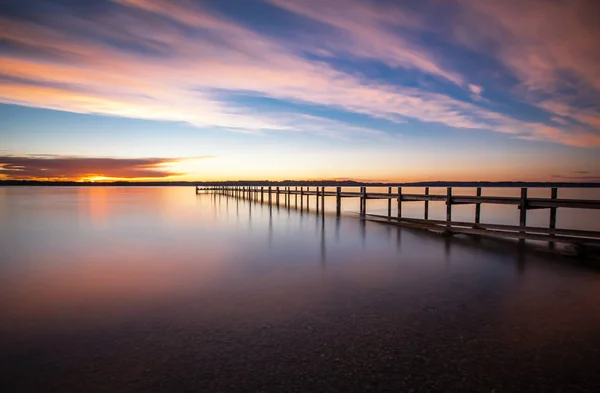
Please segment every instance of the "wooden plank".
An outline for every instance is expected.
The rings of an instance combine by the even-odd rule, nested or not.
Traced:
[[[510,238],[531,240],[544,241],[554,240],[557,242],[579,244],[600,244],[600,238],[593,238],[569,236],[560,236],[556,235],[552,237],[548,234],[534,233],[529,232],[525,233],[520,232],[521,227],[516,227],[517,230],[509,231],[489,229],[484,228],[487,225],[481,225],[477,227],[465,227],[453,225],[450,229],[446,227],[447,221],[416,219],[401,219],[398,225],[414,226],[418,226],[425,229],[441,232],[450,231],[454,233],[475,234],[493,237]],[[375,216],[374,221],[385,223],[390,223],[386,216],[370,214],[366,216],[371,219]]]
[[[337,186],[339,187],[336,187],[336,215],[339,216],[341,215],[341,187]]]
[[[450,223],[452,219],[452,189],[451,187],[447,187],[447,191],[446,210],[446,219],[447,223],[448,223],[446,227],[448,228],[450,227]]]
[[[424,202],[424,219],[428,219],[429,217],[429,202],[430,201],[426,200]],[[429,196],[429,187],[425,187],[425,188],[424,192],[425,196]]]
[[[367,187],[365,186],[363,187],[362,188],[362,195],[361,199],[362,205],[361,214],[363,217],[366,213],[366,209],[367,205],[366,206],[367,194]]]
[[[600,201],[590,200],[559,199],[551,200],[553,199],[535,198],[528,198],[528,206],[536,208],[537,207],[544,207],[548,208],[557,207],[569,208],[588,209],[600,209]]]
[[[519,209],[520,208],[519,226],[522,228],[526,228],[527,208],[527,188],[521,188],[521,193]]]
[[[549,224],[549,228],[551,229],[555,229],[556,227],[557,208],[555,207],[554,207],[550,209]],[[551,191],[551,199],[556,200],[558,197],[558,189],[556,188],[552,188]],[[549,241],[549,245],[550,249],[555,247],[555,243],[551,241],[550,243]]]
[[[481,203],[477,203],[475,209],[475,223],[480,223],[481,211]],[[481,187],[477,187],[476,194],[476,196],[481,197],[482,195],[482,189]]]
[[[525,227],[528,232],[547,234],[552,234],[570,236],[579,237],[600,238],[600,231],[577,230],[571,229],[536,227]],[[453,221],[452,226],[486,229],[494,229],[510,231],[520,231],[522,228],[516,225],[498,224],[478,224],[470,222],[457,221]],[[392,220],[405,222],[412,221],[424,221],[423,219],[413,218],[392,218]],[[433,224],[440,225],[446,224],[446,220],[435,220],[431,219],[427,221]],[[386,216],[381,215],[369,214],[369,216],[384,218]]]
[[[561,199],[555,198],[527,198],[527,209],[554,208],[600,209],[600,201],[594,200]],[[518,197],[504,197],[484,196],[479,195],[473,196],[452,196],[452,204],[500,204],[520,206],[522,200]],[[220,187],[199,187],[199,191],[223,193],[230,189],[231,195],[244,198],[258,192],[254,187],[242,186],[236,186],[229,188]],[[355,197],[367,199],[386,199],[397,198],[397,195],[388,193],[362,193],[362,186],[360,192],[350,192],[341,190],[339,194],[339,198],[348,198]],[[406,202],[417,201],[447,201],[447,195],[439,195],[431,194],[427,195],[413,194],[402,194],[402,201]],[[328,192],[319,192],[319,195],[330,196],[338,196],[337,192],[328,191]],[[279,193],[288,194],[295,194],[299,192],[288,189],[285,192],[280,189]],[[305,191],[305,195],[316,195],[318,191]]]
[[[402,217],[402,202],[403,200],[402,187],[398,187],[397,190],[397,217],[400,218]]]
[[[389,198],[387,202],[387,211],[388,217],[391,217],[392,195],[392,187],[388,187],[388,192]]]
[[[316,213],[318,216],[319,212],[319,187],[316,187]]]

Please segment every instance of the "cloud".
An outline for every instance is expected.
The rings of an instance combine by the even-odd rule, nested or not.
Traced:
[[[164,178],[179,175],[168,169],[168,165],[177,163],[186,159],[160,158],[113,158],[79,157],[48,155],[30,155],[24,156],[9,155],[0,157],[0,178],[15,180],[47,179],[52,180],[74,180],[103,178],[128,179],[144,178],[142,179]],[[208,157],[196,157],[193,159],[210,158]]]
[[[551,177],[553,178],[565,180],[569,180],[587,182],[600,182],[600,176],[577,176],[557,175],[552,175]]]
[[[337,69],[325,62],[305,56],[297,47],[279,38],[262,35],[211,11],[188,3],[157,0],[119,0],[99,11],[81,16],[63,8],[59,18],[41,18],[42,22],[1,18],[0,38],[21,51],[8,51],[0,60],[0,102],[60,110],[147,119],[185,122],[200,127],[216,127],[250,133],[303,131],[326,135],[357,135],[383,137],[383,132],[366,127],[357,127],[339,120],[287,112],[261,111],[227,99],[227,93],[266,97],[350,112],[399,123],[409,120],[438,123],[454,128],[486,130],[510,134],[524,139],[548,141],[576,146],[600,146],[600,140],[595,134],[582,130],[572,131],[546,124],[525,122],[437,92],[378,81]],[[304,3],[272,0],[280,7],[329,27],[332,31],[315,49],[326,51],[332,56],[351,56],[381,61],[395,67],[414,69],[466,87],[474,94],[480,94],[483,87],[465,82],[460,75],[444,67],[440,59],[411,38],[411,32],[429,28],[425,22],[407,10],[396,7],[384,8],[356,0],[343,7],[339,3],[317,2]]]
[[[317,39],[311,38],[310,43],[305,49],[319,54],[343,54],[365,59],[374,59],[393,67],[413,69],[445,79],[458,85],[464,82],[461,75],[443,66],[441,57],[436,55],[417,42],[415,37],[408,39],[409,34],[402,35],[398,33],[427,29],[425,22],[419,15],[405,8],[356,0],[304,1],[282,0],[267,0],[272,4],[327,26],[329,30]]]
[[[468,87],[472,94],[472,98],[475,100],[477,100],[481,99],[481,95],[483,91],[483,87],[473,84],[469,84]]]
[[[524,2],[519,0],[490,1],[460,0],[460,12],[453,19],[452,36],[457,41],[477,51],[491,55],[505,67],[512,72],[519,82],[516,91],[519,97],[554,114],[571,118],[596,131],[600,130],[600,74],[598,66],[600,62],[600,25],[596,22],[600,16],[600,4],[594,0],[558,0],[554,1],[534,0]]]

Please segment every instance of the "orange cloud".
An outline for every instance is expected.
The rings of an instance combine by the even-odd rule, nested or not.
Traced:
[[[0,178],[15,180],[68,180],[72,181],[83,180],[108,180],[131,179],[162,179],[179,175],[168,169],[167,165],[179,162],[184,159],[160,158],[105,158],[56,156],[52,155],[32,156],[10,156],[0,156]],[[199,158],[209,158],[207,157],[195,157]]]

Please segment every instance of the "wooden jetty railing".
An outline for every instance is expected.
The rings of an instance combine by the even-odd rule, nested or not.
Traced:
[[[558,198],[558,188],[552,188],[550,198],[536,198],[528,197],[528,188],[521,188],[520,197],[482,196],[482,187],[476,187],[476,196],[452,195],[453,187],[446,187],[446,194],[430,194],[430,188],[426,186],[424,194],[403,193],[402,187],[388,187],[386,192],[367,192],[367,186],[360,187],[359,191],[345,191],[341,186],[335,187],[335,191],[329,191],[323,186],[312,187],[246,186],[216,186],[208,187],[196,186],[196,192],[212,192],[235,197],[258,200],[263,204],[266,196],[270,205],[275,198],[275,204],[280,205],[280,197],[284,198],[284,203],[289,207],[291,195],[295,197],[295,202],[300,196],[300,209],[304,209],[304,200],[306,196],[306,210],[310,210],[309,197],[313,195],[316,199],[315,212],[325,214],[325,197],[336,197],[336,215],[341,215],[342,198],[360,198],[359,216],[365,219],[442,232],[446,234],[466,234],[540,241],[547,241],[552,248],[557,243],[574,244],[581,247],[600,245],[600,232],[580,229],[564,229],[556,228],[557,209],[563,208],[600,210],[600,201],[596,200],[566,199]],[[481,204],[515,205],[519,210],[519,225],[489,224],[481,223]],[[550,209],[548,228],[527,226],[527,211],[534,209]],[[452,205],[475,204],[474,222],[452,221]],[[424,219],[402,217],[402,203],[415,201],[424,201]],[[429,201],[440,201],[446,204],[446,220],[429,220]],[[387,199],[387,215],[367,214],[367,202],[371,199]],[[392,204],[395,199],[397,203],[397,216],[392,217]]]

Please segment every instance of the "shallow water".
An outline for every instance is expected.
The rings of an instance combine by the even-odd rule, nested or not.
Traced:
[[[600,275],[595,271],[571,265],[569,260],[519,252],[509,243],[458,238],[450,239],[412,230],[362,222],[349,216],[339,218],[207,194],[195,195],[193,188],[90,188],[0,187],[0,371],[13,391],[359,391],[371,390],[482,391],[593,391],[599,384],[596,370],[600,355]]]

